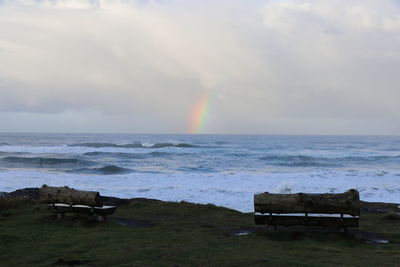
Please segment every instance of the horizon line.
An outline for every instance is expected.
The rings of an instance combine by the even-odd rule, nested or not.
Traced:
[[[249,133],[156,133],[152,132],[148,133],[144,132],[57,132],[42,132],[40,131],[36,132],[22,131],[18,132],[8,131],[0,131],[0,134],[86,134],[93,135],[91,134],[110,135],[114,134],[117,135],[191,135],[195,136],[218,135],[241,136],[344,136],[342,137],[348,136],[385,137],[400,137],[400,134],[315,134],[293,133]]]

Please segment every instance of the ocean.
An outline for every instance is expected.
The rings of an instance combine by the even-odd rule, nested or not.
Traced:
[[[340,193],[352,188],[359,190],[361,200],[400,203],[400,137],[390,136],[300,136],[268,135],[183,135],[161,134],[43,134],[1,133],[0,138],[0,191],[7,192],[26,187],[39,187],[44,184],[52,186],[68,186],[78,189],[99,191],[101,195],[129,198],[139,197],[152,198],[168,201],[186,201],[198,203],[210,203],[246,212],[253,211],[253,194],[262,192],[281,193],[307,192],[312,193]]]

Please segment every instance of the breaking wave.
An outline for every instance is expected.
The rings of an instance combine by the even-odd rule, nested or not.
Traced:
[[[109,152],[96,151],[92,152],[87,152],[82,155],[88,156],[103,157],[113,157],[120,158],[137,159],[141,159],[145,158],[145,154],[141,153],[131,153],[113,152]]]
[[[109,175],[118,174],[125,174],[135,172],[135,170],[130,169],[117,166],[113,165],[108,165],[103,167],[97,168],[87,168],[68,171],[68,172],[74,173],[91,174]]]
[[[83,160],[67,158],[56,158],[34,157],[5,157],[0,159],[0,165],[4,167],[19,168],[19,167],[26,168],[74,168],[91,165],[94,163],[92,162]]]
[[[361,157],[357,156],[337,157],[332,158],[322,157],[316,157],[301,155],[268,155],[258,158],[263,161],[264,161],[273,165],[277,165],[291,167],[341,167],[350,164],[378,164],[384,162],[399,161],[400,155],[394,156],[369,156]]]
[[[105,157],[125,158],[128,159],[136,159],[157,158],[161,158],[173,156],[180,156],[191,155],[187,153],[171,153],[167,152],[155,151],[148,153],[131,153],[115,152],[111,152],[95,151],[93,152],[87,152],[83,154],[84,156]]]
[[[184,143],[161,143],[149,144],[149,145],[136,142],[138,143],[125,144],[105,143],[83,143],[71,144],[67,146],[75,147],[80,146],[80,147],[101,148],[105,148],[109,147],[116,148],[159,148],[172,147],[189,148],[196,147],[195,145]]]
[[[269,156],[264,156],[259,159],[268,163],[275,165],[291,167],[339,167],[340,165],[335,161],[331,161],[325,158],[321,158],[299,155],[267,155]]]

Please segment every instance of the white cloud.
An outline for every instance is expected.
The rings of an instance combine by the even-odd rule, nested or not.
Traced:
[[[193,106],[204,90],[211,89],[213,97],[210,109],[210,118],[206,128],[208,132],[279,133],[279,128],[284,133],[400,133],[400,126],[394,129],[390,121],[399,122],[398,116],[400,109],[397,103],[400,93],[397,87],[400,81],[396,70],[400,68],[400,5],[395,1],[362,0],[341,1],[337,0],[323,1],[256,1],[251,4],[245,1],[131,1],[89,0],[85,1],[65,0],[20,1],[0,1],[0,112],[48,113],[66,117],[66,111],[81,112],[84,117],[88,109],[101,115],[89,116],[92,120],[101,121],[102,116],[129,117],[135,120],[135,127],[117,126],[113,130],[144,132],[148,131],[181,132],[186,130]],[[380,130],[370,127],[371,118],[378,123]],[[3,125],[8,125],[3,115]],[[93,125],[94,130],[103,130]],[[351,129],[351,125],[357,125],[356,129]]]

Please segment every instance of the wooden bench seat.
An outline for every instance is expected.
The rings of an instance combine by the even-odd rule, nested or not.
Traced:
[[[81,214],[92,215],[96,215],[99,221],[104,221],[107,216],[112,214],[116,211],[117,207],[115,206],[108,206],[102,205],[100,200],[100,196],[98,192],[77,190],[67,187],[51,187],[44,185],[39,189],[40,199],[48,204],[48,209],[52,212],[57,214],[57,217],[64,217],[65,213],[69,213],[71,212]]]
[[[360,204],[358,191],[353,189],[341,194],[307,194],[303,193],[293,194],[273,194],[267,193],[257,194],[254,196],[255,220],[255,224],[259,225],[278,226],[276,225],[287,226],[299,225],[310,226],[318,226],[347,229],[347,227],[359,227]]]
[[[72,205],[61,203],[51,203],[53,204],[48,204],[48,209],[53,212],[62,214],[63,213],[73,212],[81,214],[96,215],[103,216],[110,215],[114,213],[117,207],[115,206],[107,206],[95,207],[84,205]]]

